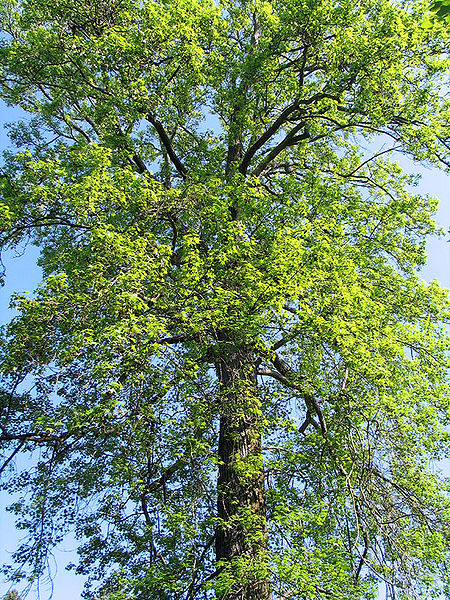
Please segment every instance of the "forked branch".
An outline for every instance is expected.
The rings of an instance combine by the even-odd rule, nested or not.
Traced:
[[[163,145],[171,161],[182,178],[186,180],[187,172],[185,167],[177,155],[174,149],[171,141],[162,123],[157,119],[150,113],[146,113],[145,117],[153,126],[157,132],[161,142]]]

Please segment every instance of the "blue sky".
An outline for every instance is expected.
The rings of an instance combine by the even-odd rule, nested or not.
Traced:
[[[5,323],[13,316],[13,312],[8,308],[11,295],[14,291],[27,291],[32,292],[40,281],[40,272],[36,264],[38,250],[32,245],[14,252],[8,252],[3,259],[7,271],[6,284],[0,291],[0,323]],[[44,580],[40,590],[40,600],[47,600],[53,591],[53,600],[79,600],[83,583],[83,579],[65,571],[63,567],[74,559],[75,542],[69,539],[55,551],[51,567],[54,577],[53,584]],[[448,231],[450,224],[450,177],[444,173],[435,169],[424,168],[402,159],[402,166],[409,171],[420,172],[422,176],[419,192],[440,198],[441,203],[437,218],[438,224]],[[430,240],[428,246],[429,258],[428,265],[423,269],[422,276],[427,280],[438,279],[445,287],[450,287],[450,236],[447,232],[442,238]],[[0,536],[2,543],[0,550],[0,563],[8,560],[8,556],[15,547],[22,534],[15,531],[13,519],[4,511],[9,502],[5,493],[0,496]],[[0,104],[0,148],[5,149],[9,143],[3,125],[22,116],[20,110],[8,108]],[[8,590],[10,586],[0,579],[0,599]],[[30,598],[34,599],[35,595],[31,593]]]

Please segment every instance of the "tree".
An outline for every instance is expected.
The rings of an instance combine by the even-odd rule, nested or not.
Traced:
[[[20,600],[17,590],[13,589],[9,592],[8,592],[4,598],[4,600]]]
[[[447,484],[432,465],[448,454],[447,295],[435,282],[427,286],[417,274],[425,259],[425,238],[437,230],[432,217],[437,201],[414,193],[415,178],[405,175],[393,157],[393,151],[436,164],[448,164],[445,37],[440,28],[421,27],[426,10],[420,2],[306,0],[261,1],[152,0],[2,0],[1,87],[3,100],[26,110],[31,118],[10,128],[18,151],[6,155],[1,175],[2,247],[10,248],[29,241],[40,246],[44,280],[33,296],[17,295],[13,301],[20,314],[5,328],[0,358],[4,487],[21,495],[13,507],[30,538],[18,549],[11,579],[40,576],[52,547],[70,530],[80,539],[78,572],[89,575],[87,598],[264,600],[375,598],[378,582],[384,582],[388,598],[431,598],[447,592],[450,507]],[[21,452],[32,457],[30,469],[14,470],[12,465]]]

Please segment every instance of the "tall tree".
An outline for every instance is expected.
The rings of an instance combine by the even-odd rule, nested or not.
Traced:
[[[70,530],[80,541],[77,572],[90,576],[85,597],[109,599],[334,600],[374,598],[382,581],[390,599],[447,597],[450,509],[447,484],[432,466],[448,453],[449,401],[447,383],[447,292],[420,279],[426,237],[437,230],[432,217],[436,201],[414,193],[415,178],[405,175],[392,157],[393,151],[445,166],[449,152],[445,49],[442,28],[423,27],[424,3],[380,0],[245,0],[241,1],[179,0],[1,0],[0,84],[4,101],[28,111],[29,119],[10,128],[18,150],[5,156],[1,177],[1,244],[6,249],[31,241],[40,247],[44,280],[34,294],[14,296],[19,314],[4,330],[0,355],[4,486],[20,496],[13,506],[30,537],[16,552],[17,569],[9,567],[10,578],[40,577],[51,548]],[[21,452],[32,458],[11,467]]]

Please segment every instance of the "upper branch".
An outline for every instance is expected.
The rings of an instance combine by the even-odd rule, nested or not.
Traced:
[[[285,149],[297,144],[301,141],[310,138],[309,130],[305,130],[302,134],[298,135],[296,134],[304,127],[305,123],[301,122],[294,127],[285,137],[285,138],[270,151],[268,155],[254,170],[252,174],[257,177],[261,175],[275,158]]]
[[[157,119],[150,113],[146,113],[146,118],[155,128],[164,147],[170,159],[174,165],[176,169],[183,179],[186,179],[187,171],[185,167],[181,161],[176,154],[171,141],[161,122]]]
[[[325,439],[328,435],[326,423],[321,409],[315,397],[301,386],[292,380],[286,375],[272,369],[258,369],[256,374],[272,377],[284,385],[294,390],[298,391],[305,401],[307,408],[313,411],[316,415],[320,424],[320,431]],[[283,363],[283,372],[289,370],[284,367],[285,363],[277,354],[274,362],[281,366]]]
[[[303,109],[324,99],[330,99],[336,101],[340,100],[337,96],[324,92],[318,92],[309,98],[302,100],[298,99],[293,103],[285,108],[273,123],[248,149],[244,155],[239,168],[239,172],[245,175],[252,159],[255,155],[267,142],[271,140],[281,127],[288,122],[293,113],[298,112],[297,119],[304,115]],[[302,123],[293,128],[279,145],[274,148],[275,152],[279,147],[279,151],[269,160],[271,160],[285,147],[292,145],[305,138],[303,137],[293,138],[303,125]],[[280,148],[280,144],[285,144]]]
[[[261,147],[272,138],[272,137],[279,129],[282,125],[286,123],[290,115],[298,108],[298,104],[296,103],[285,108],[279,116],[269,128],[264,133],[245,153],[239,168],[239,172],[245,175],[252,158]]]

